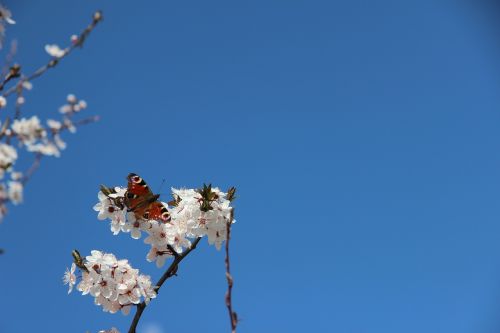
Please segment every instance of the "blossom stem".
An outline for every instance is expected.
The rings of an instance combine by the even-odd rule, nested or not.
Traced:
[[[174,260],[156,284],[155,288],[157,293],[165,281],[176,274],[178,268],[178,264],[193,250],[194,250],[201,239],[201,237],[198,237],[187,250],[180,254],[174,255]],[[135,314],[130,327],[128,333],[136,333],[136,328],[138,324],[143,312],[147,305],[145,301],[137,304],[137,310]]]
[[[227,223],[226,232],[226,242],[225,247],[226,255],[225,260],[226,272],[226,276],[228,285],[228,289],[225,296],[225,302],[229,313],[231,329],[231,333],[236,333],[236,329],[238,321],[236,312],[234,312],[232,305],[232,295],[233,279],[230,273],[230,262],[229,247],[231,232],[231,226],[233,222],[234,214],[234,209],[235,208],[231,209],[230,218]]]

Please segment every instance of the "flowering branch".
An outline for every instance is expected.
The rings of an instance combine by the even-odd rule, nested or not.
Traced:
[[[94,207],[100,220],[110,219],[111,232],[116,235],[121,232],[130,234],[133,239],[140,239],[143,232],[148,235],[143,242],[151,246],[146,259],[161,268],[170,257],[174,259],[155,285],[152,284],[149,276],[139,274],[139,270],[131,268],[126,259],[117,260],[113,254],[93,250],[91,255],[83,259],[76,250],[73,254],[74,262],[64,275],[64,282],[69,285],[69,293],[79,280],[74,273],[77,266],[82,273],[81,281],[75,288],[84,294],[89,294],[95,298],[95,303],[108,312],[115,313],[121,310],[124,314],[128,314],[132,306],[136,305],[136,312],[129,328],[128,333],[135,333],[142,314],[152,299],[156,298],[162,285],[177,272],[180,262],[196,248],[202,237],[207,236],[209,244],[213,244],[219,250],[229,234],[227,230],[228,225],[234,223],[234,214],[231,203],[234,198],[235,188],[230,188],[226,194],[218,188],[206,185],[199,189],[172,189],[173,200],[167,203],[158,200],[160,195],[154,194],[143,179],[136,174],[130,173],[127,178],[128,182],[127,187],[109,187],[101,185],[98,194],[99,201]],[[236,315],[231,308],[231,312],[236,325]],[[117,333],[115,329],[103,331]]]
[[[194,250],[201,239],[201,237],[198,237],[186,251],[180,254],[174,251],[174,255],[175,259],[174,260],[160,279],[156,284],[155,290],[158,293],[161,287],[166,280],[175,275],[178,269],[178,264],[193,250]],[[141,317],[143,312],[147,305],[145,301],[144,301],[137,305],[137,310],[130,327],[128,333],[136,333],[136,328]]]
[[[7,204],[12,203],[16,205],[22,202],[24,186],[39,167],[44,156],[52,156],[59,157],[62,150],[67,147],[60,135],[63,131],[76,132],[77,126],[96,122],[99,118],[95,116],[75,121],[74,116],[88,106],[84,100],[78,100],[73,94],[67,95],[67,103],[58,110],[62,115],[61,121],[47,119],[47,126],[43,126],[38,116],[34,115],[28,118],[21,117],[22,107],[25,103],[25,92],[32,89],[31,80],[39,77],[58,64],[62,58],[67,57],[76,47],[82,47],[84,42],[102,19],[102,13],[98,11],[93,14],[91,23],[78,35],[71,36],[71,44],[63,50],[56,45],[46,45],[45,50],[51,57],[49,62],[28,76],[24,75],[19,64],[13,63],[13,59],[18,45],[14,42],[6,58],[0,76],[0,102],[0,108],[7,108],[7,97],[12,94],[15,99],[13,114],[4,116],[0,128],[0,222],[7,212]],[[18,151],[22,147],[28,152],[33,154],[33,162],[24,172],[20,172],[14,168],[19,156]],[[11,13],[4,7],[0,5],[0,43],[4,35],[4,23],[15,24],[11,17]],[[6,174],[10,174],[10,180],[6,179]],[[12,87],[7,88],[12,83]]]
[[[238,323],[237,312],[233,311],[232,302],[232,295],[233,279],[230,273],[230,263],[229,246],[231,231],[231,224],[233,223],[234,213],[234,207],[231,211],[229,220],[227,221],[226,232],[226,242],[225,247],[226,255],[225,260],[226,272],[226,276],[228,285],[228,289],[225,296],[225,301],[228,311],[230,319],[231,329],[231,333],[236,333],[236,328]]]
[[[103,18],[101,11],[96,11],[93,15],[91,23],[77,36],[72,36],[72,44],[63,50],[59,49],[56,45],[47,45],[46,48],[47,52],[53,56],[51,60],[46,64],[37,69],[34,73],[26,77],[22,77],[16,85],[8,89],[8,90],[1,95],[5,97],[15,92],[19,89],[23,89],[23,83],[38,78],[51,68],[55,67],[60,61],[62,59],[70,54],[76,47],[82,47],[86,39]],[[9,79],[5,79],[1,86],[0,90],[3,89],[4,84],[11,80]],[[20,76],[20,68],[18,65],[18,76]],[[11,69],[15,67],[15,64]]]

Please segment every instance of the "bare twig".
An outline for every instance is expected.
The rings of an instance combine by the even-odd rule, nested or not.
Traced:
[[[39,153],[37,153],[32,164],[28,170],[26,172],[22,178],[22,179],[21,183],[24,185],[27,183],[35,171],[39,168],[41,161],[42,157],[43,159],[43,154]]]
[[[179,254],[174,251],[174,261],[170,265],[166,271],[158,281],[155,287],[157,294],[165,281],[176,274],[178,267],[179,263],[193,250],[194,250],[201,239],[201,237],[198,237],[187,250],[180,254]],[[137,310],[133,319],[130,327],[128,333],[136,333],[136,328],[141,317],[143,312],[147,305],[145,301],[144,301],[137,305]]]
[[[17,40],[13,40],[11,43],[10,49],[5,58],[3,68],[1,74],[2,77],[6,76],[8,72],[10,69],[12,63],[17,52]]]
[[[63,54],[59,57],[54,57],[46,64],[42,66],[30,75],[26,77],[22,77],[16,84],[4,92],[3,95],[5,97],[15,92],[18,88],[18,86],[22,86],[23,82],[27,81],[31,81],[39,77],[51,68],[55,67],[60,61],[71,53],[74,49],[78,47],[82,47],[84,42],[96,26],[103,18],[101,10],[94,13],[92,18],[92,22],[84,29],[72,44],[63,50]],[[2,87],[6,82],[2,83]]]
[[[229,247],[231,232],[231,226],[233,222],[234,216],[234,209],[235,208],[231,209],[230,218],[227,222],[226,231],[226,242],[225,247],[226,255],[225,260],[226,272],[226,276],[228,285],[228,289],[225,296],[225,301],[228,311],[230,319],[231,329],[231,333],[236,333],[236,329],[238,322],[237,313],[233,310],[232,301],[232,295],[233,279],[230,273],[230,260]]]

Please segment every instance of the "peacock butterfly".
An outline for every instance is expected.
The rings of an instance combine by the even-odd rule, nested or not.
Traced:
[[[137,219],[150,219],[159,220],[165,223],[169,222],[171,218],[167,209],[158,199],[160,195],[158,194],[154,194],[146,183],[141,177],[134,173],[130,173],[127,177],[128,185],[125,195],[124,202],[129,211],[133,212]]]

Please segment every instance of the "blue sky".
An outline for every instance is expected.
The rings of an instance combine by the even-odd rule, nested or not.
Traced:
[[[164,178],[163,197],[168,197],[168,187],[196,187],[207,181],[223,187],[238,186],[237,223],[233,229],[234,306],[241,320],[238,332],[438,333],[497,333],[500,327],[500,55],[496,8],[485,2],[459,4],[449,1],[205,1],[10,1],[17,23],[7,34],[19,40],[18,60],[27,71],[49,60],[42,47],[48,43],[64,44],[71,34],[80,31],[96,8],[104,10],[105,19],[83,48],[37,82],[28,96],[24,115],[37,114],[45,118],[53,117],[69,92],[88,101],[88,114],[99,114],[103,120],[67,137],[68,148],[59,159],[46,159],[26,190],[24,205],[13,208],[0,229],[0,247],[7,249],[0,259],[0,333],[14,333],[38,330],[56,332],[93,332],[114,326],[126,332],[132,317],[103,313],[88,296],[68,295],[60,280],[74,247],[87,254],[94,248],[112,252],[157,279],[163,272],[144,260],[149,246],[126,236],[113,237],[106,222],[98,221],[92,207],[97,201],[98,184],[123,185],[128,172],[140,173],[157,192]],[[223,254],[204,242],[180,267],[179,277],[168,281],[158,299],[144,312],[139,333],[229,332],[229,324],[224,303],[225,284]]]

